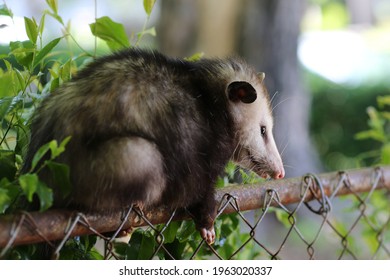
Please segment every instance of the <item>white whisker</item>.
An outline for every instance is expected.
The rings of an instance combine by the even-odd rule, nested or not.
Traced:
[[[287,97],[289,98],[286,98],[282,100],[274,106],[273,106],[271,111],[273,112],[275,109],[277,107],[286,101],[292,99],[292,97]]]
[[[282,157],[289,143],[289,139],[286,144],[285,144],[283,149],[281,150],[280,155]]]
[[[273,95],[270,100],[270,104],[272,104],[273,101],[276,96],[279,92],[277,90]]]

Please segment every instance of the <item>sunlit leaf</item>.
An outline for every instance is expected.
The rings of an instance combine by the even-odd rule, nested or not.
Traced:
[[[0,75],[0,99],[1,97],[0,101],[0,118],[1,120],[8,111],[8,107],[12,100],[14,94],[13,81],[12,73],[11,72],[7,72],[2,75]]]
[[[8,8],[5,4],[0,4],[0,15],[4,16],[8,16],[12,18],[13,16],[13,14],[11,10],[9,9]]]
[[[59,43],[62,38],[60,37],[61,38],[57,38],[51,41],[45,46],[40,50],[35,58],[34,63],[34,67],[36,66],[44,59],[46,55],[50,53],[55,46]]]
[[[38,28],[38,33],[42,36],[45,25],[45,22],[46,14],[43,14],[40,21]]]
[[[52,190],[46,186],[43,182],[41,182],[36,174],[24,174],[19,177],[19,183],[23,192],[26,196],[29,202],[33,202],[33,195],[35,194],[38,196],[40,204],[40,210],[42,211],[46,210],[51,207],[53,201],[53,197]]]
[[[109,17],[105,16],[104,17],[98,18],[95,23],[90,24],[90,29],[93,35],[105,41],[111,50],[116,50],[122,48],[129,47],[130,45],[125,29],[123,25],[113,21]]]
[[[39,180],[37,175],[35,174],[24,174],[19,177],[19,181],[21,188],[23,192],[26,196],[29,202],[32,202],[33,198],[33,196],[36,192],[38,187],[38,184]]]
[[[380,142],[384,142],[385,140],[385,136],[382,132],[378,132],[378,131],[372,129],[372,130],[363,131],[358,133],[355,135],[355,139],[360,140],[372,139]]]
[[[276,217],[280,223],[281,222],[286,228],[290,228],[292,226],[291,222],[289,218],[290,214],[282,209],[275,208],[275,213]]]
[[[51,159],[55,159],[56,158],[65,151],[65,148],[67,144],[68,144],[72,137],[68,136],[61,142],[59,146],[57,146],[57,142],[55,141],[54,143],[56,144],[53,144],[53,140],[50,144],[51,154],[52,154]]]
[[[144,0],[143,3],[145,11],[146,12],[149,17],[151,13],[155,4],[156,0]]]
[[[55,14],[58,14],[58,1],[56,0],[46,0],[46,2],[48,5],[52,10]]]
[[[201,59],[204,55],[204,53],[203,52],[199,52],[197,53],[196,53],[189,57],[186,57],[185,60],[193,62],[195,62]]]
[[[0,119],[2,119],[15,108],[23,102],[23,98],[20,96],[17,96],[13,97],[9,97],[1,98],[0,101]],[[0,80],[1,82],[1,78]],[[0,87],[1,89],[1,85]]]
[[[151,28],[150,28],[141,32],[137,33],[138,39],[138,40],[145,35],[150,35],[154,37],[155,35],[156,37],[156,31],[154,27],[153,27]]]
[[[30,39],[35,45],[37,40],[38,34],[38,27],[36,22],[34,18],[32,19],[25,17],[24,16],[25,28],[26,32],[29,39]]]
[[[381,150],[381,164],[390,164],[390,143],[388,143],[384,145]]]
[[[383,108],[384,106],[389,105],[390,105],[390,95],[386,96],[379,96],[378,95],[377,100],[379,107]]]
[[[51,12],[47,12],[48,16],[49,15],[63,25],[64,25],[64,23],[62,17],[56,13]]]
[[[19,64],[28,68],[30,67],[33,59],[33,55],[36,50],[36,49],[32,42],[28,40],[29,41],[16,41],[10,42],[9,46],[12,54],[14,55],[16,60]]]

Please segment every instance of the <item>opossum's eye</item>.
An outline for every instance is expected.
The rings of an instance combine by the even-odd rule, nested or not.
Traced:
[[[236,102],[240,101],[244,103],[250,103],[254,102],[257,98],[257,94],[255,89],[254,89],[252,85],[247,82],[241,81],[235,81],[237,82],[233,82],[228,86],[227,90],[229,98],[231,101]]]
[[[261,136],[264,137],[266,136],[266,126],[261,126],[260,128]]]

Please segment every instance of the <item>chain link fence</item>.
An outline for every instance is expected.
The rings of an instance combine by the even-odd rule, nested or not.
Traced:
[[[310,174],[302,177],[275,181],[268,181],[261,184],[233,186],[217,190],[218,212],[216,220],[218,230],[216,244],[209,245],[202,240],[194,240],[186,256],[190,259],[205,258],[200,252],[206,250],[210,259],[246,259],[255,257],[261,259],[390,259],[390,166],[335,172],[318,175]],[[158,258],[161,254],[170,259],[175,259],[175,254],[167,241],[169,228],[177,221],[189,220],[189,216],[182,210],[169,212],[164,209],[158,209],[145,213],[135,207],[119,213],[79,213],[67,211],[51,210],[43,213],[33,212],[21,212],[17,214],[0,216],[0,258],[5,258],[11,249],[22,244],[44,243],[53,250],[53,257],[57,256],[64,245],[69,239],[87,235],[95,235],[99,237],[101,246],[100,250],[105,259],[114,259],[123,258],[116,251],[117,238],[126,229],[141,228],[152,236],[155,245],[145,258],[151,259]],[[231,233],[239,231],[239,237],[234,243],[235,247],[227,252],[224,243]],[[233,215],[236,223],[233,228],[223,224],[225,215]],[[223,233],[228,229],[229,233]]]

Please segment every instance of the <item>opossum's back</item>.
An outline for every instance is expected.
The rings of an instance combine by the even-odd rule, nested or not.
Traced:
[[[144,68],[140,62],[128,60],[120,61],[115,60],[111,61],[106,58],[104,60],[93,63],[83,71],[72,81],[62,87],[45,101],[37,114],[41,122],[54,121],[57,130],[63,132],[62,136],[71,135],[93,135],[122,133],[126,130],[140,130],[152,132],[158,121],[163,119],[178,118],[183,113],[195,113],[190,95],[176,83],[174,74],[169,70],[167,66],[154,63],[145,64],[145,59],[143,57]]]

